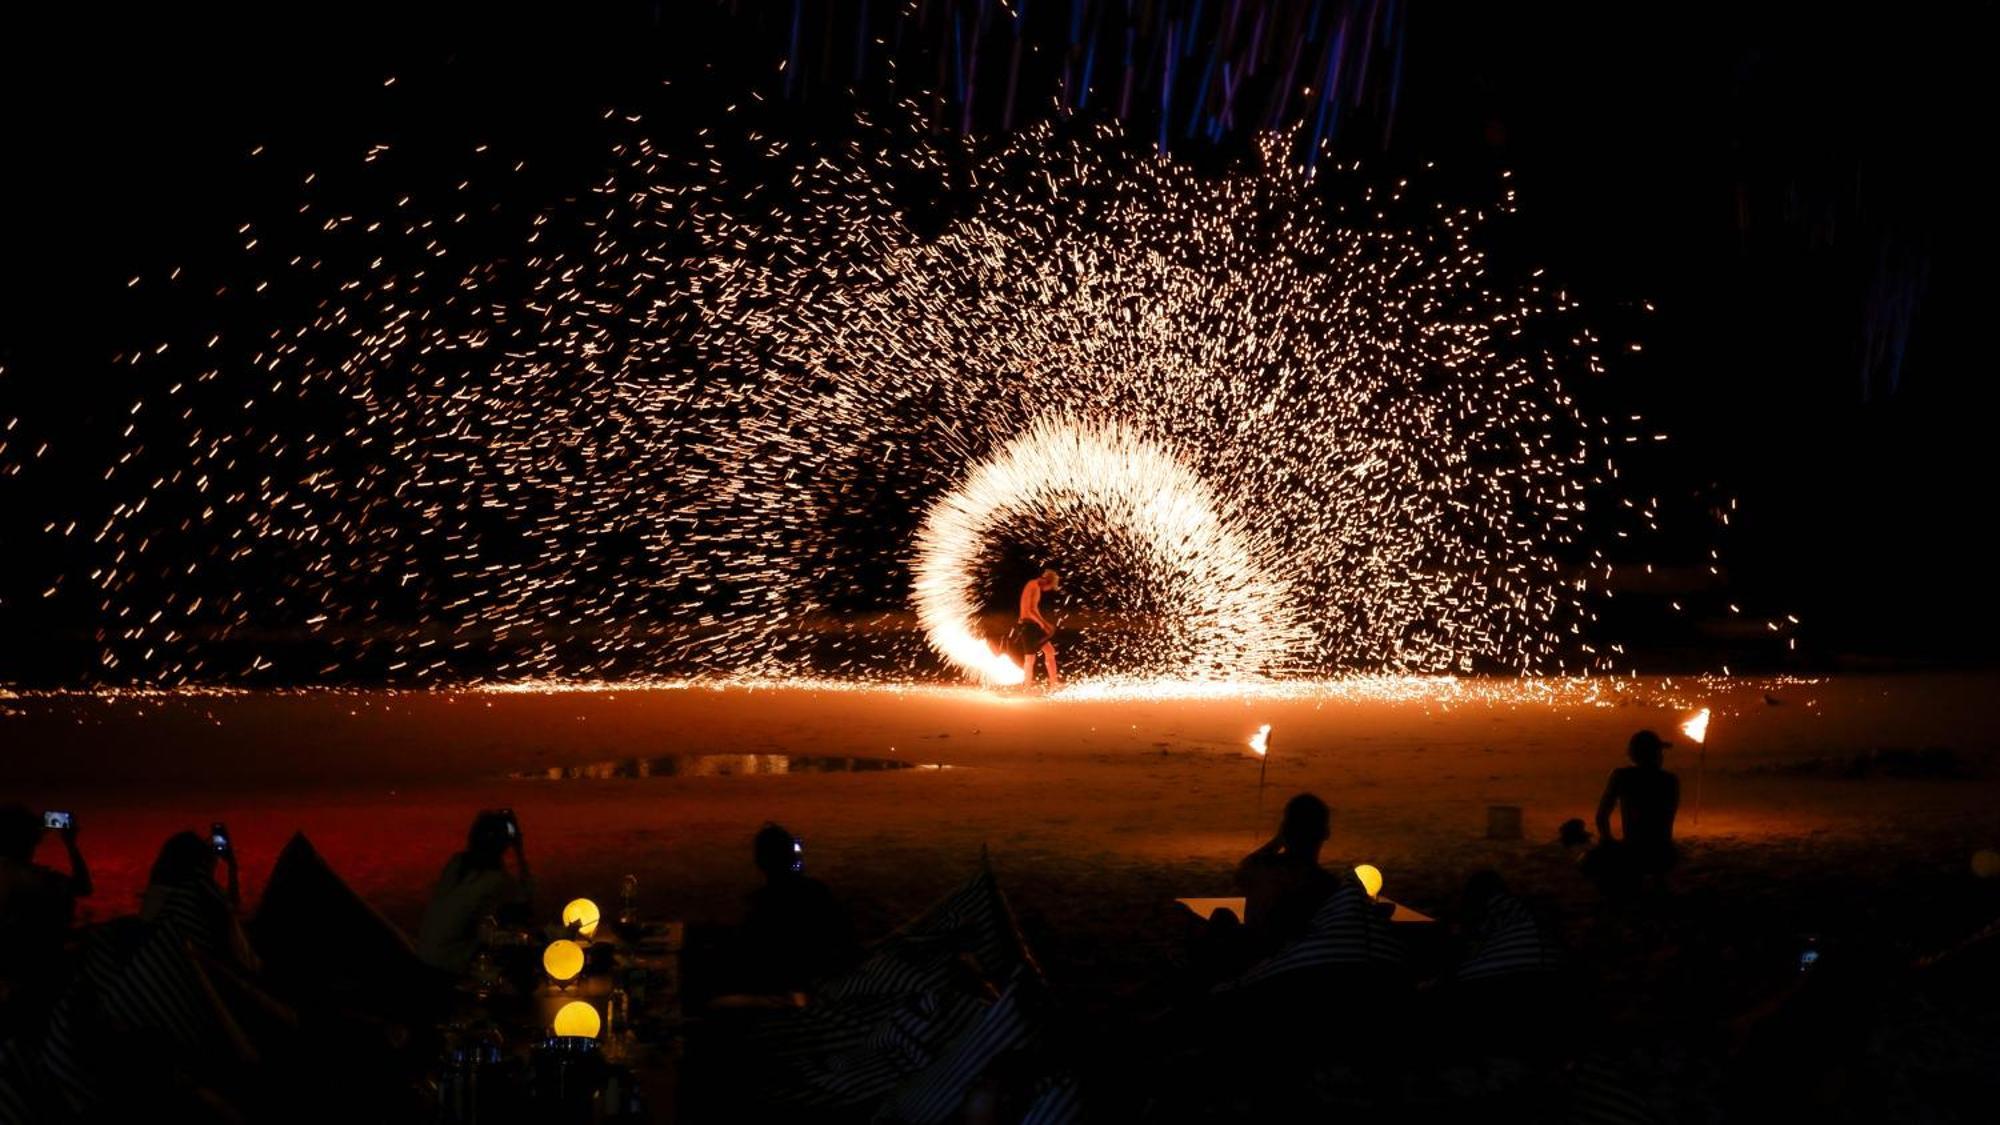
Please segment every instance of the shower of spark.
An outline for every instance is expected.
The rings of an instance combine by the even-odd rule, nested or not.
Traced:
[[[932,504],[918,533],[913,586],[918,617],[933,648],[966,672],[1002,683],[1019,683],[1022,669],[978,636],[978,621],[988,594],[977,579],[996,530],[1036,518],[1103,527],[1105,537],[1122,539],[1125,553],[1136,557],[1136,567],[1164,589],[1159,643],[1183,677],[1244,678],[1291,667],[1311,635],[1296,619],[1283,586],[1260,573],[1272,551],[1254,549],[1256,537],[1240,518],[1227,516],[1201,479],[1168,454],[1120,429],[1096,428],[1045,418],[975,469],[964,483]]]
[[[1273,136],[1258,168],[1200,176],[1109,125],[1066,131],[1044,124],[982,157],[909,128],[831,149],[757,139],[751,177],[708,149],[691,163],[644,139],[616,144],[613,170],[579,203],[538,215],[517,257],[459,256],[446,235],[458,221],[403,196],[382,216],[328,215],[322,249],[295,257],[283,280],[320,298],[312,313],[247,342],[194,341],[202,365],[132,405],[126,453],[106,474],[120,497],[96,534],[106,553],[91,577],[102,627],[101,677],[151,683],[373,679],[420,683],[681,674],[929,678],[943,662],[991,683],[1020,680],[987,619],[1007,612],[1025,574],[1056,564],[1081,631],[1064,658],[1087,677],[1228,682],[1345,672],[1579,672],[1599,665],[1593,604],[1607,566],[1591,548],[1615,436],[1573,403],[1562,376],[1597,365],[1588,338],[1551,352],[1527,329],[1567,304],[1532,282],[1489,278],[1474,239],[1485,212],[1434,203],[1407,221],[1406,184],[1368,188],[1351,168],[1299,168]],[[910,182],[973,184],[963,211],[924,231],[904,206]],[[354,261],[353,276],[328,284],[322,265]]]

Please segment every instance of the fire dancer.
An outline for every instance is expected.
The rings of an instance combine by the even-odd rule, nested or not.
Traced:
[[[1040,600],[1043,592],[1059,589],[1060,577],[1055,569],[1045,569],[1037,578],[1029,580],[1022,589],[1019,604],[1019,614],[1015,631],[1020,643],[1024,683],[1033,685],[1036,655],[1044,660],[1050,691],[1061,686],[1056,654],[1052,641],[1054,629],[1040,613]]]

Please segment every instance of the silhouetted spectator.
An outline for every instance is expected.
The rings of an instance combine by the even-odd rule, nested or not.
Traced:
[[[417,954],[428,964],[454,974],[464,973],[479,950],[481,921],[489,916],[523,916],[531,897],[532,885],[519,826],[510,810],[480,812],[469,830],[466,849],[454,855],[442,870],[424,914],[417,943]],[[515,853],[518,874],[507,871],[504,858],[510,849]]]
[[[141,901],[141,919],[152,926],[168,929],[200,955],[254,974],[259,966],[235,912],[238,896],[238,869],[233,849],[218,852],[209,839],[188,830],[171,836],[160,848]],[[228,885],[226,891],[215,882],[217,862],[226,864]]]
[[[68,876],[32,861],[45,829],[41,818],[20,804],[0,806],[0,1010],[10,1014],[0,1020],[0,1037],[4,1037],[13,1013],[29,1019],[53,994],[57,975],[49,972],[49,962],[61,952],[74,914],[74,899],[91,894],[91,877],[77,843],[74,823],[58,833],[68,855],[70,871]]]
[[[1558,844],[1566,850],[1581,850],[1589,847],[1592,842],[1592,837],[1582,818],[1569,818],[1559,827]]]
[[[1274,950],[1305,933],[1316,911],[1340,883],[1319,865],[1319,854],[1330,835],[1330,809],[1321,799],[1307,792],[1288,800],[1277,835],[1240,862],[1235,881],[1246,897],[1244,924],[1251,944],[1259,952]]]
[[[1622,888],[1642,877],[1663,875],[1677,860],[1672,831],[1680,796],[1678,777],[1662,768],[1663,752],[1668,745],[1652,730],[1642,730],[1631,736],[1627,753],[1634,765],[1613,770],[1594,817],[1601,843],[1585,860],[1584,869],[1609,887]],[[1623,836],[1613,836],[1611,812],[1618,809]]]
[[[853,963],[857,950],[850,920],[825,884],[804,874],[802,844],[781,825],[766,824],[755,836],[753,846],[754,862],[766,879],[765,885],[750,895],[743,933],[745,958],[743,988],[749,992],[780,993],[806,991],[813,982]]]

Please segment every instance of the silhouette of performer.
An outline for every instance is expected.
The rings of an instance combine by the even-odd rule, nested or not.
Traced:
[[[1040,600],[1043,592],[1059,589],[1060,577],[1054,569],[1045,569],[1040,576],[1027,582],[1021,591],[1016,631],[1021,643],[1024,683],[1032,685],[1034,678],[1035,660],[1038,654],[1045,662],[1049,688],[1053,690],[1061,686],[1055,649],[1052,643],[1053,628],[1040,612]]]

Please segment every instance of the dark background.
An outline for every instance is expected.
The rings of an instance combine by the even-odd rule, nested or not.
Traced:
[[[1639,470],[1660,486],[1739,501],[1719,544],[1727,564],[1727,597],[1753,616],[1796,614],[1805,665],[1984,660],[1998,615],[1984,546],[1993,480],[1986,277],[1995,247],[1985,166],[1993,128],[1982,57],[1995,25],[1992,5],[1896,6],[1863,11],[1686,4],[1419,5],[1405,10],[1392,112],[1380,83],[1352,106],[1332,153],[1392,173],[1431,161],[1471,186],[1511,169],[1520,207],[1494,235],[1500,261],[1545,267],[1602,328],[1609,366],[1592,401],[1631,406],[1673,435],[1671,450]],[[117,450],[134,381],[157,377],[112,361],[191,319],[272,314],[211,301],[208,284],[239,269],[241,224],[285,215],[307,170],[338,180],[370,144],[392,144],[397,175],[416,182],[479,175],[494,204],[528,212],[586,188],[606,167],[606,109],[641,111],[674,129],[762,89],[806,132],[850,112],[834,81],[806,72],[789,102],[773,83],[794,6],[697,0],[542,7],[303,2],[269,7],[130,11],[12,6],[0,17],[6,168],[0,184],[7,290],[0,336],[0,425],[16,419],[0,468],[21,465],[0,490],[0,680],[37,680],[88,644],[89,621],[38,596],[75,558],[50,544],[45,524],[102,518],[94,483]],[[524,170],[499,177],[467,153],[474,141]],[[1236,155],[1226,143],[1182,154],[1221,167]],[[1049,91],[1025,89],[1019,102],[1044,113]],[[1663,547],[1686,557],[1693,538]]]

